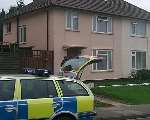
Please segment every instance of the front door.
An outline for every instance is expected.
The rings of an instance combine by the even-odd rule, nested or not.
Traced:
[[[51,117],[54,113],[53,100],[53,98],[57,96],[57,93],[54,84],[52,80],[21,80],[21,96],[22,100],[26,100],[28,107],[28,119],[47,119]]]
[[[17,115],[16,111],[17,113],[17,101],[12,99],[14,98],[15,83],[15,80],[0,80],[0,119],[3,120],[16,120]]]

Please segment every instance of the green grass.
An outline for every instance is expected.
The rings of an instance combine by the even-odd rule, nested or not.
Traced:
[[[150,104],[150,86],[126,86],[122,87],[112,87],[102,88],[96,87],[96,88],[92,90],[95,95],[102,95],[109,98],[121,101],[121,102],[131,104]]]
[[[142,81],[138,80],[126,79],[121,80],[123,79],[120,79],[116,80],[107,80],[101,81],[95,84],[97,86],[106,86],[117,85],[121,85],[134,84],[139,84],[146,83],[150,83],[150,81],[148,80],[140,80]]]

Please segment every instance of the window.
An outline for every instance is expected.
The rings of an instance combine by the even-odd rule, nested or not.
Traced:
[[[15,82],[15,80],[0,80],[0,101],[2,101],[13,100],[14,96]]]
[[[10,33],[11,31],[11,22],[7,22],[9,23],[6,23],[6,33]]]
[[[143,21],[132,21],[131,24],[131,35],[134,36],[143,36],[144,37],[146,33],[146,23]]]
[[[93,70],[96,71],[107,71],[112,70],[112,50],[104,50],[97,49],[93,50],[93,56],[96,56],[103,57],[103,60],[99,61],[101,62],[95,63],[93,65]]]
[[[49,98],[56,97],[57,95],[57,94],[53,81],[47,80],[21,80],[21,91],[22,99],[30,99],[45,98]]]
[[[26,26],[20,26],[19,29],[19,42],[21,43],[25,43],[26,41]]]
[[[146,67],[146,52],[136,51],[132,51],[131,55],[132,53],[132,69],[138,70],[143,69],[147,68]]]
[[[63,81],[58,81],[60,85],[63,92],[64,97],[77,96],[89,96],[88,93],[85,88],[84,88],[79,84],[72,81],[68,81],[62,80]]]
[[[71,65],[72,69],[77,70],[89,60],[89,59],[82,57],[84,58],[81,57],[79,58],[77,58],[71,59],[65,62],[63,66],[64,68]]]
[[[66,29],[69,30],[78,31],[79,25],[79,17],[78,12],[72,11],[66,11]]]
[[[112,33],[112,18],[111,17],[99,16],[93,16],[92,19],[92,30],[93,32],[104,33]]]

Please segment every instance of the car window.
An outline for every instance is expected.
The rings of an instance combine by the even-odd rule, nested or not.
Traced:
[[[57,95],[57,94],[54,84],[52,80],[21,80],[21,98],[24,99],[29,99],[44,98],[49,98],[56,97]]]
[[[65,70],[66,67],[71,67],[71,69],[76,70],[78,70],[79,66],[80,67],[88,61],[90,59],[84,58],[80,57],[82,58],[77,58],[71,59],[65,62],[63,66]]]
[[[0,101],[4,101],[13,100],[14,96],[15,82],[15,80],[0,80]]]
[[[63,94],[65,97],[74,96],[89,96],[87,91],[84,87],[77,83],[72,81],[68,81],[62,80],[63,81],[58,81],[61,88],[63,92]]]

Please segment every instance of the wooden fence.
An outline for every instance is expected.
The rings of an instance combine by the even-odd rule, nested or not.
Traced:
[[[53,69],[54,63],[53,58],[54,60],[54,55],[53,51],[39,50],[30,50],[26,51],[22,51],[20,52],[21,62],[21,67],[24,68],[28,68],[43,69],[47,69],[51,71],[53,74]]]

